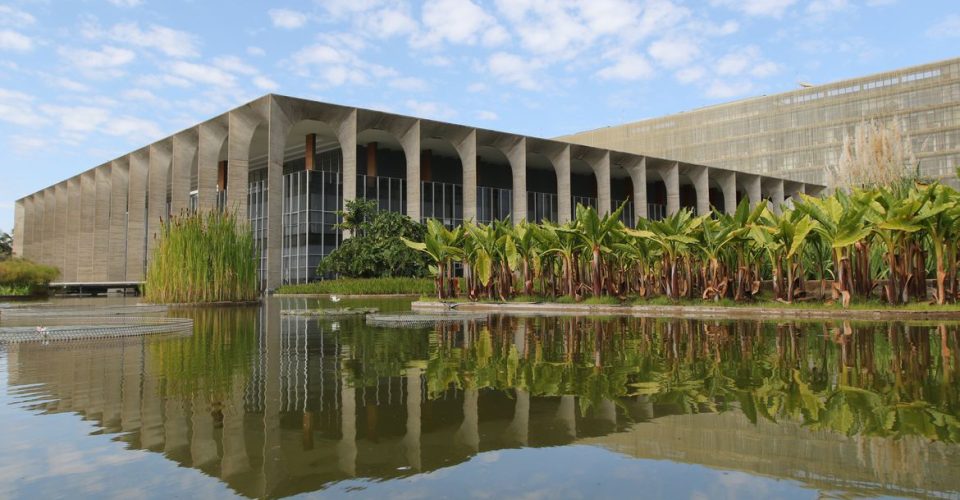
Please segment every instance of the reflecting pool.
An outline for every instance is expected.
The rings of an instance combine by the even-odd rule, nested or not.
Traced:
[[[960,325],[953,323],[775,322],[623,317],[526,317],[490,315],[486,322],[460,322],[429,329],[372,328],[358,318],[332,320],[281,315],[281,310],[317,306],[319,301],[273,298],[260,307],[182,310],[170,314],[194,318],[195,335],[9,345],[0,349],[0,497],[279,497],[302,495],[407,498],[533,497],[796,498],[883,496],[958,497],[960,490]],[[409,300],[344,300],[350,306],[376,306],[386,311],[409,310]]]

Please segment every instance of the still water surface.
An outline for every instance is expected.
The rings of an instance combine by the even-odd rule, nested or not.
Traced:
[[[706,498],[860,496],[957,497],[960,493],[960,326],[953,323],[856,323],[723,321],[655,318],[490,317],[487,324],[460,324],[432,329],[368,328],[361,319],[328,320],[280,315],[282,309],[316,306],[316,301],[273,299],[258,308],[178,311],[196,320],[193,337],[153,337],[0,347],[0,497],[278,497],[308,495],[365,497]],[[347,305],[377,305],[383,310],[408,310],[409,300],[352,301]]]

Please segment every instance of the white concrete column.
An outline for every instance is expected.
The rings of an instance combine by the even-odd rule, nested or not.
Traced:
[[[340,408],[341,412],[341,438],[337,445],[337,455],[339,468],[344,473],[350,476],[356,476],[356,460],[357,456],[356,433],[356,389],[350,386],[345,372],[341,372]]]
[[[726,214],[735,214],[737,205],[736,194],[736,177],[734,172],[730,171],[714,169],[708,169],[708,174],[710,178],[716,180],[721,189],[724,200],[724,205],[723,209]]]
[[[571,395],[563,395],[560,399],[560,404],[557,413],[557,417],[564,425],[567,434],[570,439],[576,439],[576,413],[575,396]]]
[[[421,218],[421,181],[420,172],[421,164],[420,160],[421,126],[420,120],[415,120],[403,127],[397,127],[392,131],[398,138],[405,155],[405,178],[406,215],[415,221],[419,222]]]
[[[635,220],[645,219],[648,218],[647,199],[647,184],[646,157],[640,157],[627,162],[623,166],[630,176],[633,187],[632,199],[634,206]]]
[[[127,222],[128,186],[128,157],[112,161],[110,165],[111,175],[109,242],[109,250],[110,260],[108,266],[108,280],[114,282],[123,281],[126,276]]]
[[[228,123],[229,121],[227,144],[228,151],[226,208],[235,212],[239,220],[244,221],[248,220],[249,158],[250,145],[254,134],[261,121],[250,109],[242,109],[229,112]]]
[[[145,349],[125,349],[120,350],[121,358],[120,362],[122,367],[121,374],[121,431],[126,432],[138,432],[142,427],[141,410],[143,396],[141,392],[142,379],[149,375],[142,373],[143,368]]]
[[[20,199],[15,202],[14,214],[13,241],[13,245],[12,252],[14,257],[23,257],[24,242],[25,207],[25,199]]]
[[[277,484],[286,477],[284,455],[282,447],[283,431],[281,427],[280,416],[282,409],[283,352],[281,310],[280,301],[266,299],[264,303],[264,320],[265,327],[262,333],[265,339],[265,359],[263,405],[263,451],[262,480],[263,490],[261,497],[276,496],[273,492]]]
[[[216,208],[217,196],[218,165],[220,158],[220,150],[227,135],[228,117],[222,116],[203,123],[199,125],[197,162],[198,176],[198,210],[202,212],[214,210]]]
[[[127,211],[128,215],[126,236],[127,246],[126,280],[133,281],[140,281],[144,279],[145,248],[147,243],[146,230],[146,218],[148,170],[149,166],[149,152],[144,148],[129,155],[129,181]]]
[[[768,185],[767,190],[771,200],[772,210],[777,214],[781,213],[782,207],[784,203],[784,184],[782,179],[769,179],[767,182]]]
[[[269,116],[267,154],[267,199],[266,203],[267,213],[267,239],[265,247],[266,267],[266,290],[274,290],[282,284],[282,246],[283,234],[282,219],[283,197],[283,166],[285,155],[287,136],[291,126],[290,120],[277,103],[271,102]],[[348,176],[344,171],[344,183]]]
[[[668,216],[678,213],[680,208],[679,187],[679,164],[676,161],[668,166],[660,167],[659,171],[666,188],[666,196],[667,200],[666,215]]]
[[[357,154],[357,110],[353,109],[344,117],[339,122],[334,125],[341,148],[343,162],[342,166],[343,180],[343,198],[344,208],[348,201],[356,200]],[[345,233],[343,237],[348,237]]]
[[[610,166],[610,151],[604,151],[600,156],[593,161],[589,162],[595,174],[597,183],[598,205],[598,214],[603,215],[611,213],[612,199],[611,193]]]
[[[210,407],[205,394],[195,393],[191,402],[191,434],[190,439],[191,467],[199,469],[206,465],[214,463],[219,458],[218,446],[213,436],[214,424]]]
[[[67,233],[69,229],[68,222],[68,181],[59,182],[55,187],[56,206],[55,237],[54,265],[60,269],[60,278],[56,281],[62,281],[66,273],[66,259],[68,253],[73,253],[73,249],[67,246]]]
[[[244,404],[244,394],[245,382],[242,375],[236,375],[233,381],[231,393],[223,406],[223,425],[222,444],[221,475],[223,479],[234,477],[238,474],[250,472],[251,467],[246,442],[246,436],[244,426],[245,409]]]
[[[454,141],[454,145],[460,159],[462,168],[463,210],[463,217],[465,221],[470,220],[476,221],[478,214],[477,189],[477,154],[476,133],[476,129],[471,129],[462,139]]]
[[[112,186],[111,179],[111,164],[106,164],[96,168],[96,203],[93,251],[94,267],[93,280],[102,282],[109,280],[110,246],[110,218]]]
[[[479,391],[475,388],[471,389],[465,388],[464,393],[463,412],[464,418],[456,434],[456,439],[470,450],[475,453],[479,451],[480,434],[479,436],[478,401]]]
[[[694,185],[696,196],[697,215],[704,215],[710,213],[709,184],[707,168],[703,166],[695,165],[687,166],[689,175]]]
[[[77,251],[78,259],[78,272],[77,281],[82,282],[94,281],[94,251],[96,204],[96,171],[89,171],[81,174],[81,212]]]
[[[186,410],[182,401],[173,397],[169,397],[163,403],[164,410],[163,413],[164,417],[163,426],[164,430],[163,445],[163,450],[165,455],[175,455],[185,452],[189,450],[189,428],[186,414]]]
[[[547,156],[551,162],[555,171],[557,182],[557,191],[558,223],[563,224],[571,221],[573,217],[571,175],[570,145],[564,145],[557,151]]]
[[[528,391],[521,389],[515,389],[516,398],[514,416],[509,426],[508,431],[516,442],[523,446],[528,446],[529,425],[530,395]]]
[[[755,207],[762,200],[761,187],[761,181],[758,175],[742,173],[737,172],[735,175],[741,185],[744,186],[750,203],[751,208]]]
[[[407,413],[406,428],[406,433],[403,439],[403,443],[408,463],[414,470],[421,470],[421,377],[419,368],[412,367],[406,369],[406,409]]]
[[[166,140],[149,145],[148,186],[147,247],[147,260],[149,261],[160,234],[161,225],[168,219],[167,202],[167,188],[169,184],[169,171],[171,166],[172,156],[171,141]]]
[[[527,203],[526,170],[526,137],[520,137],[514,139],[502,149],[507,158],[511,168],[512,176],[512,211],[511,222],[515,224],[527,219],[528,208]]]
[[[170,183],[171,189],[171,214],[175,217],[185,212],[189,207],[192,173],[197,160],[198,138],[198,127],[194,127],[178,134],[173,137],[172,166]]]

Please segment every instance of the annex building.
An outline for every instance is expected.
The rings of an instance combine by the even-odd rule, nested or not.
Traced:
[[[837,165],[845,136],[853,133],[858,124],[875,120],[883,122],[898,118],[906,135],[910,137],[914,154],[919,163],[921,175],[957,185],[956,168],[960,167],[960,58],[958,58],[771,95],[736,101],[672,115],[578,133],[560,138],[574,143],[654,155],[689,162],[819,184],[825,184],[825,165]]]
[[[141,283],[159,227],[173,215],[192,210],[230,209],[247,216],[261,251],[261,278],[265,289],[317,279],[316,264],[342,242],[337,211],[354,198],[377,199],[380,209],[401,212],[416,220],[435,218],[450,226],[469,220],[485,222],[497,219],[569,221],[577,204],[593,205],[605,213],[625,202],[624,223],[633,225],[637,217],[661,218],[687,206],[703,214],[713,206],[731,213],[740,199],[770,200],[775,207],[799,193],[819,193],[820,185],[606,148],[538,138],[271,94],[15,201],[14,254],[61,269],[61,285],[114,286]]]

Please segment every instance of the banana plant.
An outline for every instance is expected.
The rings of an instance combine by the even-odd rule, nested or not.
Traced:
[[[416,242],[400,237],[404,244],[413,249],[426,253],[435,263],[431,268],[435,275],[435,283],[438,299],[442,300],[455,295],[451,270],[453,262],[460,260],[463,254],[461,243],[463,232],[463,225],[451,230],[447,229],[442,223],[434,219],[428,219],[426,224],[427,230],[423,242]]]
[[[661,249],[663,279],[666,296],[677,301],[681,296],[679,263],[681,258],[689,254],[692,247],[699,242],[694,236],[695,232],[709,215],[694,217],[689,209],[684,209],[659,221],[651,221],[646,224],[644,229],[625,229],[626,233],[636,238],[648,238]]]

